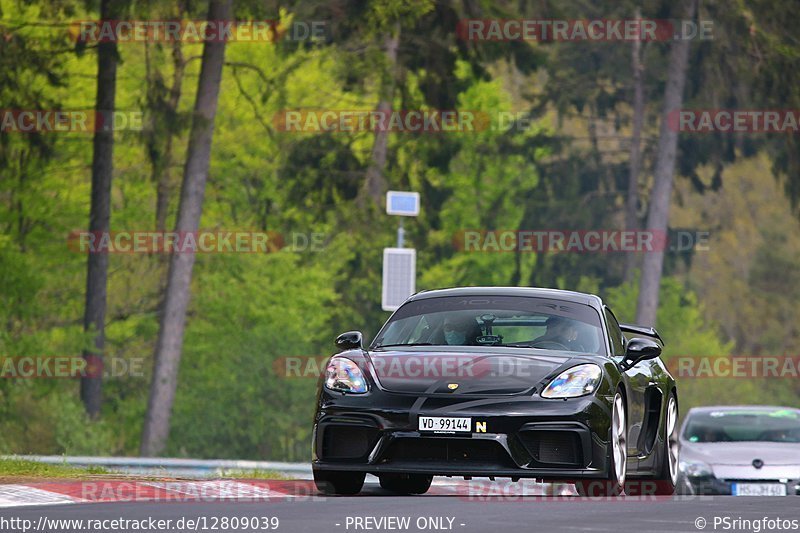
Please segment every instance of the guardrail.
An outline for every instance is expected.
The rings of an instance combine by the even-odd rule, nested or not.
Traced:
[[[270,471],[277,472],[296,479],[310,479],[312,476],[310,463],[299,463],[240,460],[208,460],[173,458],[133,457],[52,456],[34,455],[14,455],[1,457],[22,459],[50,464],[56,464],[80,467],[96,466],[127,474],[148,475],[168,475],[178,477],[193,477],[198,478],[219,476],[232,471]]]

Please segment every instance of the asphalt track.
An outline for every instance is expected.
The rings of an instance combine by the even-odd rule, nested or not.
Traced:
[[[673,532],[712,531],[800,531],[800,498],[786,497],[677,496],[670,498],[625,497],[614,499],[567,496],[471,496],[466,494],[401,497],[387,493],[374,484],[367,484],[359,497],[315,497],[259,502],[119,502],[9,508],[0,510],[0,524],[6,519],[4,531],[24,531],[9,525],[8,518],[31,519],[35,525],[41,515],[51,519],[172,519],[196,519],[198,524],[192,529],[173,526],[162,531],[280,531],[286,532],[419,531],[454,531],[458,532],[601,531]],[[221,526],[222,517],[278,517],[278,528]],[[88,529],[80,528],[44,528],[47,533],[87,531],[142,531],[147,529],[116,528]],[[377,523],[389,517],[409,517],[408,523]]]

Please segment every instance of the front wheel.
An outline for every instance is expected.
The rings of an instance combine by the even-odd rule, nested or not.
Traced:
[[[624,400],[621,393],[617,390],[612,405],[612,415],[610,440],[611,452],[607,478],[596,480],[580,480],[576,482],[576,489],[579,495],[592,497],[619,496],[623,494],[627,470],[627,431],[626,414]]]
[[[366,474],[363,472],[353,472],[314,470],[313,473],[315,485],[320,492],[327,495],[353,495],[359,493],[362,489]]]
[[[383,474],[379,476],[381,487],[386,490],[400,494],[423,494],[428,491],[432,482],[432,476],[428,475],[398,474]]]

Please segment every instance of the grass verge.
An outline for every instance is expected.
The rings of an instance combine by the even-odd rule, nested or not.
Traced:
[[[93,476],[109,474],[108,470],[102,467],[91,467],[83,468],[66,465],[56,464],[49,464],[35,461],[13,458],[0,458],[0,480],[6,482],[15,480],[44,479],[84,479]]]
[[[9,483],[58,479],[82,480],[103,478],[107,479],[114,478],[130,480],[152,480],[179,479],[165,471],[163,475],[154,474],[146,475],[132,475],[97,466],[89,467],[79,467],[62,464],[51,464],[11,457],[0,458],[0,483]],[[242,470],[236,469],[212,473],[203,479],[247,479],[270,480],[286,480],[291,478],[278,472],[267,470]],[[181,478],[187,480],[192,478]]]
[[[211,476],[211,477],[221,479],[248,479],[271,480],[287,480],[292,478],[278,472],[269,470],[225,470]]]

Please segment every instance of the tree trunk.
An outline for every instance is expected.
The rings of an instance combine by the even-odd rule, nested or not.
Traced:
[[[95,128],[93,140],[92,179],[89,232],[108,232],[110,228],[110,204],[113,169],[113,154],[114,134],[110,118],[115,106],[116,76],[118,54],[116,42],[111,41],[98,43],[98,63]],[[94,332],[93,349],[83,349],[82,355],[91,371],[81,378],[80,395],[86,411],[93,419],[99,415],[102,403],[102,361],[105,343],[105,320],[107,300],[108,255],[103,253],[89,253],[88,258],[84,326],[84,332]],[[113,20],[117,13],[115,0],[102,0],[100,8],[101,20]]]
[[[657,156],[654,174],[654,186],[651,194],[647,225],[647,230],[665,237],[668,226],[670,204],[677,148],[678,134],[668,123],[668,113],[682,107],[688,62],[690,44],[688,40],[675,40],[672,45],[669,61]],[[639,290],[636,322],[643,325],[655,325],[664,255],[664,244],[651,251],[645,251]],[[684,18],[688,20],[694,19],[698,0],[688,0]]]
[[[194,260],[194,253],[172,253],[155,354],[154,370],[141,445],[141,454],[147,456],[158,455],[165,449],[169,432],[171,412],[175,394]],[[217,107],[225,50],[225,42],[204,42],[202,62],[184,173],[176,229],[181,234],[196,232],[199,226],[210,159],[214,120]],[[210,0],[208,20],[231,20],[232,0]]]
[[[173,139],[176,133],[175,125],[169,125],[165,132],[164,149],[158,160],[153,160],[153,177],[157,185],[156,224],[156,231],[165,231],[170,198],[173,189],[171,168]],[[182,50],[182,43],[177,39],[173,44],[172,54],[173,60],[173,75],[165,112],[167,120],[174,121],[177,115],[185,66]],[[180,12],[179,18],[184,13]]]
[[[380,207],[383,195],[387,189],[387,184],[384,174],[387,159],[388,139],[389,132],[380,130],[375,132],[375,138],[371,154],[370,164],[367,170],[366,174],[363,194],[370,198],[374,204]],[[383,76],[381,87],[380,99],[376,111],[387,115],[391,113],[395,84],[397,56],[400,34],[400,24],[396,23],[393,33],[385,35],[385,51],[387,62],[387,70]]]
[[[634,90],[633,101],[633,117],[630,154],[628,186],[625,211],[625,229],[629,231],[639,230],[640,225],[638,216],[639,194],[639,175],[641,164],[641,132],[643,127],[644,115],[643,65],[642,61],[641,40],[636,39],[633,44],[632,57],[633,85]],[[637,253],[628,252],[625,257],[623,279],[627,282],[632,280],[636,269]],[[638,22],[641,18],[640,11],[637,7],[635,17]]]

